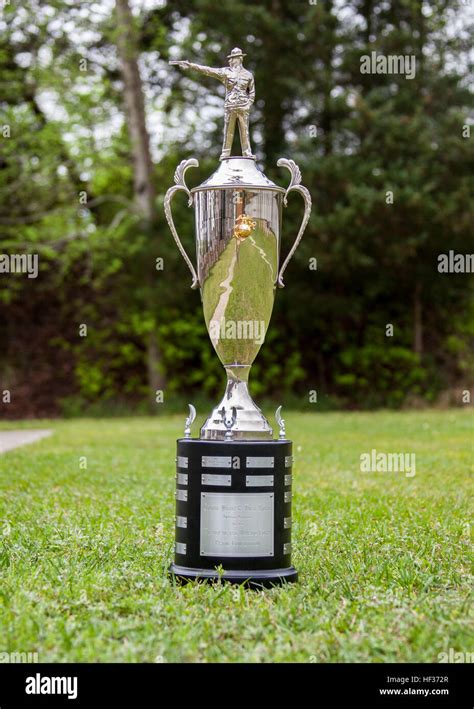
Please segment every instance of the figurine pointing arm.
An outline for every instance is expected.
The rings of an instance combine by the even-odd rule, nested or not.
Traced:
[[[224,160],[230,156],[234,135],[236,121],[238,124],[243,157],[254,158],[250,144],[249,127],[249,117],[250,109],[255,99],[255,84],[253,74],[243,67],[243,57],[247,56],[236,46],[228,57],[230,67],[214,68],[193,63],[186,60],[171,62],[185,69],[191,69],[222,82],[225,87],[224,120],[224,141],[220,159]]]
[[[182,61],[170,62],[170,63],[178,66],[184,69],[191,69],[196,71],[204,75],[214,78],[218,79],[224,83],[225,79],[224,68],[214,68],[199,64],[191,62],[187,60],[180,60]]]

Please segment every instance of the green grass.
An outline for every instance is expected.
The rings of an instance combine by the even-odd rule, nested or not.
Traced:
[[[175,438],[182,434],[183,417],[29,422],[22,427],[53,427],[53,437],[0,456],[0,651],[38,652],[40,661],[163,661],[437,662],[439,652],[474,650],[469,595],[472,584],[469,566],[471,550],[469,505],[473,434],[472,417],[467,411],[371,413],[286,414],[287,430],[294,440],[296,461],[294,471],[294,562],[300,573],[300,584],[257,593],[230,586],[191,585],[176,589],[165,576],[173,545]],[[360,473],[358,456],[374,448],[383,452],[416,453],[416,475],[409,479],[402,473]],[[79,467],[83,456],[87,457],[87,470]],[[19,428],[13,422],[3,428]]]

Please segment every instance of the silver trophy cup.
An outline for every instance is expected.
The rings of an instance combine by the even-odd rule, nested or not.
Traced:
[[[250,369],[264,340],[271,318],[276,288],[283,287],[283,274],[300,241],[310,216],[311,198],[307,189],[301,185],[301,173],[295,162],[282,158],[277,165],[287,167],[291,174],[290,185],[285,189],[273,183],[257,167],[254,158],[232,157],[223,159],[214,174],[200,185],[190,190],[185,183],[186,169],[199,164],[196,159],[181,162],[175,173],[175,185],[168,190],[165,200],[165,214],[174,238],[192,274],[192,288],[200,287],[205,321],[212,344],[227,373],[227,386],[223,397],[201,428],[201,440],[225,440],[228,429],[226,421],[235,409],[232,433],[234,439],[257,440],[273,439],[272,428],[250,395],[248,385]],[[181,189],[187,193],[190,206],[194,205],[197,273],[180,240],[172,218],[171,201],[175,193]],[[282,213],[282,206],[287,204],[287,195],[291,190],[300,192],[304,199],[305,206],[303,219],[295,241],[286,259],[280,268]]]

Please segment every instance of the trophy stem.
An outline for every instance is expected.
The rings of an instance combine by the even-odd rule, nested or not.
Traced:
[[[243,365],[234,364],[225,366],[227,377],[227,383],[224,396],[218,405],[212,412],[201,429],[200,438],[206,440],[224,440],[231,426],[232,439],[261,440],[270,440],[273,436],[273,431],[260,409],[253,400],[248,390],[248,378],[251,365]]]

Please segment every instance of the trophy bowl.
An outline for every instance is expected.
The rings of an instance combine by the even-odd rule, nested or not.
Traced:
[[[205,322],[213,346],[227,374],[227,383],[224,395],[201,428],[201,440],[224,440],[232,420],[232,438],[244,440],[272,440],[273,432],[267,420],[250,396],[248,385],[250,368],[262,345],[269,325],[277,286],[283,287],[283,273],[300,240],[309,218],[311,201],[308,191],[300,184],[301,174],[293,161],[282,159],[277,163],[289,169],[293,178],[287,190],[270,181],[257,166],[254,158],[231,157],[223,160],[213,175],[200,185],[189,191],[184,180],[186,169],[199,163],[193,159],[184,161],[178,166],[175,176],[176,185],[168,191],[165,201],[165,212],[175,240],[193,275],[192,287],[200,287]],[[171,213],[171,199],[178,189],[186,190],[190,205],[194,205],[195,217],[197,274],[176,232]],[[287,258],[280,270],[282,207],[291,188],[299,191],[305,199],[305,212],[299,233]]]

